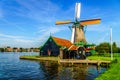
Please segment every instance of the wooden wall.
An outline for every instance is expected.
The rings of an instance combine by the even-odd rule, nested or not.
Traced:
[[[52,40],[54,39],[49,38],[42,48],[41,47],[40,54],[41,55],[49,55],[50,52],[50,56],[58,56],[59,54],[59,49],[60,47],[56,45],[56,43]]]

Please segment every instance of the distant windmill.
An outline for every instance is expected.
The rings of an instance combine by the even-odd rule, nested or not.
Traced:
[[[75,21],[58,21],[57,20],[56,25],[64,24],[68,24],[72,23],[74,25],[71,26],[72,30],[71,42],[74,43],[79,42],[83,41],[82,42],[86,43],[86,40],[84,34],[85,29],[84,31],[84,26],[94,24],[99,24],[101,20],[102,19],[94,19],[86,20],[78,21],[78,18],[80,18],[80,13],[81,9],[80,11],[81,7],[81,3],[76,3],[75,10]]]

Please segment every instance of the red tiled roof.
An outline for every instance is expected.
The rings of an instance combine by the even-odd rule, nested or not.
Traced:
[[[73,44],[68,40],[55,37],[52,36],[53,40],[55,41],[57,45],[63,46],[69,49],[70,50],[77,50],[78,46],[76,46]]]

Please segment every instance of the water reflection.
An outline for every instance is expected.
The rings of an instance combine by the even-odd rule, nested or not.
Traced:
[[[39,63],[40,65],[40,69],[42,69],[44,73],[44,79],[47,80],[92,80],[98,76],[100,74],[106,70],[106,68],[94,66],[95,65],[88,65],[90,66],[85,65],[77,64],[73,66],[72,66],[68,64],[57,65],[59,64],[56,62],[43,61]]]
[[[44,80],[56,80],[56,79],[58,75],[58,70],[59,72],[58,68],[59,68],[57,63],[55,62],[46,61],[43,61],[39,62],[40,66],[39,70],[40,68],[44,73]]]
[[[70,67],[63,67],[62,65],[60,72],[60,74],[59,75],[61,80],[85,80],[87,70],[87,66],[86,66],[82,65],[84,66],[72,67],[74,66]]]

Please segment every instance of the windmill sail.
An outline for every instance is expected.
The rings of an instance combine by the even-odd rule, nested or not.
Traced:
[[[84,20],[80,21],[80,24],[83,25],[88,25],[95,24],[99,24],[101,20],[102,19],[92,19],[88,20]]]
[[[76,3],[75,10],[75,19],[76,19],[80,18],[80,14],[81,4],[80,3]]]
[[[69,24],[73,22],[70,21],[58,21],[57,20],[56,25],[65,24]]]

